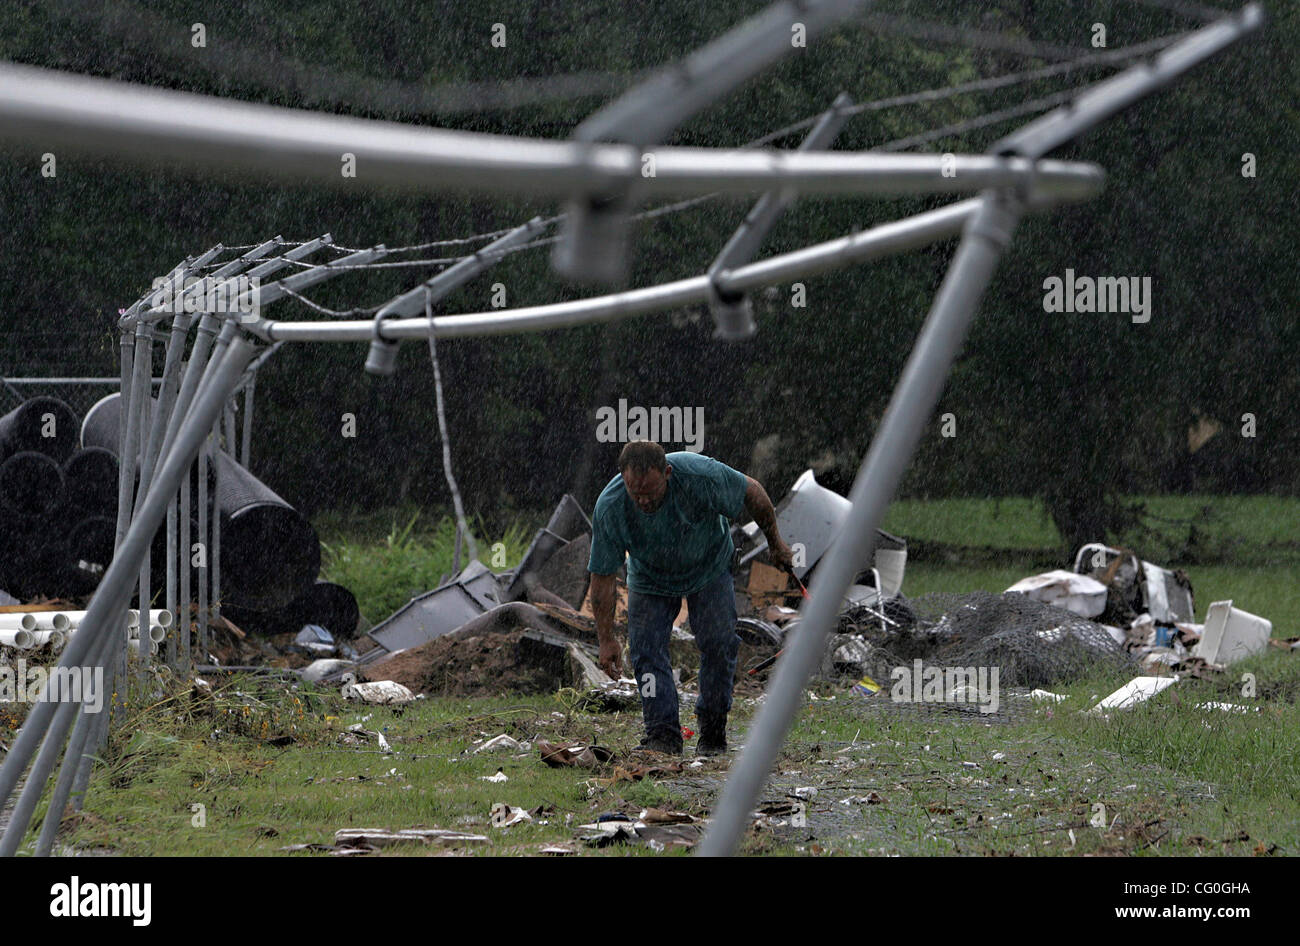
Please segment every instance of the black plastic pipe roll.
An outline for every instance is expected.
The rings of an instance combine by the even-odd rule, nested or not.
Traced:
[[[73,593],[86,594],[94,590],[113,556],[115,550],[116,520],[105,516],[88,516],[75,524],[68,536],[68,570]]]
[[[30,520],[17,517],[0,508],[0,588],[14,595],[22,595],[19,585],[23,579],[27,562],[42,540],[41,533],[45,529],[43,520]]]
[[[221,608],[221,616],[246,633],[262,637],[270,637],[302,629],[290,607],[267,611],[245,608],[223,601]]]
[[[81,424],[80,439],[83,448],[97,447],[107,449],[116,457],[119,451],[119,419],[121,412],[121,393],[113,393],[99,400],[87,412]]]
[[[21,521],[30,522],[45,518],[55,511],[63,495],[63,473],[57,461],[47,454],[29,450],[15,453],[0,463],[0,506],[11,516]],[[49,528],[59,528],[52,521]]]
[[[27,545],[21,558],[15,562],[10,581],[13,587],[8,590],[22,598],[53,597],[65,597],[72,593],[70,572],[68,564],[68,545],[65,536],[38,535]]]
[[[79,422],[76,414],[67,403],[58,398],[43,396],[28,399],[12,411],[0,418],[0,459],[22,452],[30,451],[45,454],[61,464],[69,458],[77,446]]]
[[[218,451],[211,466],[219,468],[219,488],[209,492],[221,517],[221,599],[224,604],[261,611],[282,610],[314,583],[320,568],[320,545],[316,533],[305,517],[225,452]],[[120,395],[114,394],[101,400],[88,411],[80,433],[84,447],[98,446],[117,453],[119,436]],[[212,561],[212,549],[207,550],[209,567]],[[191,542],[200,541],[195,533]]]
[[[65,503],[75,512],[92,516],[115,516],[117,504],[118,464],[115,452],[102,447],[86,447],[76,451],[63,466]]]
[[[360,615],[359,607],[355,597],[347,588],[331,582],[317,581],[295,603],[302,625],[317,624],[329,630],[337,640],[355,638]]]
[[[309,624],[319,625],[330,631],[336,640],[354,639],[360,615],[355,596],[343,586],[323,581],[318,581],[282,609],[264,611],[223,604],[222,614],[242,630],[261,636],[273,636],[290,632],[296,633]]]
[[[83,561],[93,571],[101,572],[111,561],[115,550],[116,524],[114,519],[101,516],[91,516],[83,519],[74,525],[68,537],[70,557],[74,565]]]
[[[306,518],[222,450],[213,457],[218,479],[217,504],[221,514],[221,593],[223,602],[258,610],[276,610],[288,605],[316,580],[321,564],[320,544],[317,534]]]

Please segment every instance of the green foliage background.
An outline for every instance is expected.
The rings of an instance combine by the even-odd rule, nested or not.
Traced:
[[[1109,179],[1100,199],[1026,220],[996,277],[937,411],[957,416],[957,438],[941,438],[936,418],[904,483],[904,496],[1030,495],[1042,497],[1062,534],[1078,538],[1123,528],[1122,494],[1182,492],[1297,492],[1300,442],[1297,304],[1297,8],[1277,3],[1267,29],[1057,155],[1102,163]],[[748,345],[717,344],[702,309],[603,327],[441,345],[456,468],[469,504],[493,529],[572,490],[589,506],[611,469],[617,446],[594,443],[594,409],[606,404],[705,406],[706,452],[761,476],[776,495],[810,463],[829,486],[847,490],[952,252],[952,243],[809,280],[807,309],[791,309],[787,287],[756,297],[761,333]],[[194,4],[170,0],[124,0],[99,4],[54,0],[0,6],[0,59],[240,99],[489,132],[564,138],[611,93],[515,109],[439,115],[343,94],[375,84],[506,80],[587,71],[631,74],[673,61],[766,5],[755,1],[405,3],[392,0]],[[181,259],[215,244],[254,244],[276,233],[302,240],[329,230],[341,246],[402,245],[501,228],[561,209],[556,202],[489,198],[436,188],[426,198],[353,187],[296,186],[60,155],[56,180],[39,176],[41,144],[0,151],[0,326],[4,375],[116,374],[115,314]],[[364,346],[286,347],[258,379],[256,473],[304,509],[445,503],[427,348],[406,345],[395,379],[363,374]],[[1042,60],[966,46],[901,38],[855,22],[812,44],[677,130],[672,145],[735,145],[819,111],[842,89],[861,101],[1034,67]],[[881,2],[875,9],[1089,50],[1092,23],[1105,22],[1111,49],[1193,26],[1179,15],[1129,2]],[[749,202],[717,200],[640,225],[631,283],[639,286],[701,272],[743,216]],[[1059,89],[1052,81],[854,117],[835,146],[859,150]],[[1081,275],[1151,275],[1155,307],[1150,324],[1134,326],[1126,316],[1044,314],[1042,281],[1071,267]],[[784,217],[762,252],[782,252],[944,203],[929,199],[805,199]],[[542,250],[517,255],[446,301],[446,312],[486,309],[489,282],[505,282],[511,305],[551,303],[594,291],[561,283]],[[311,293],[327,307],[375,305],[431,271],[388,270],[338,279]],[[930,150],[981,151],[1012,124],[931,143]],[[1185,431],[1199,416],[1220,421],[1224,431],[1191,455]],[[294,65],[325,70],[339,85],[298,77]],[[358,439],[340,437],[341,413],[357,415]],[[208,49],[190,46],[191,22],[206,24]],[[1258,178],[1241,177],[1242,153],[1257,155]],[[507,24],[507,48],[490,47],[493,23]],[[1257,438],[1239,436],[1245,412],[1257,417]],[[274,317],[316,317],[290,301]]]

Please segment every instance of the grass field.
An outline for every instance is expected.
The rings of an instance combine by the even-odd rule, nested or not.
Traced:
[[[777,764],[766,800],[790,804],[795,788],[818,790],[806,804],[806,827],[770,825],[750,833],[744,851],[771,854],[1295,854],[1300,846],[1300,655],[1271,649],[1211,681],[1185,680],[1135,710],[1100,717],[1081,711],[1125,681],[1101,675],[1056,688],[1067,701],[1043,706],[1007,692],[999,718],[901,711],[882,694],[868,699],[828,684],[816,685]],[[120,730],[106,766],[95,774],[84,813],[68,823],[65,840],[79,847],[129,854],[272,854],[291,844],[331,843],[336,828],[425,826],[479,831],[489,842],[457,850],[472,854],[532,854],[548,843],[597,856],[652,853],[644,846],[587,849],[575,839],[598,813],[660,806],[706,816],[728,765],[714,759],[663,778],[614,782],[615,770],[550,769],[536,753],[474,754],[475,744],[494,735],[594,742],[624,755],[640,736],[639,713],[591,714],[572,709],[572,694],[485,700],[428,699],[401,711],[343,703],[336,692],[242,677],[221,682],[212,697],[182,691],[146,709]],[[1199,522],[1200,565],[1162,558],[1136,545],[1151,560],[1187,568],[1196,590],[1198,616],[1213,599],[1226,598],[1273,621],[1277,638],[1300,634],[1300,559],[1288,530],[1300,509],[1292,499],[1181,497],[1146,501],[1164,519]],[[1062,562],[1058,538],[1035,504],[1023,499],[897,503],[885,525],[935,553],[909,562],[904,592],[999,590],[1034,570],[1016,562]],[[327,575],[356,587],[371,620],[451,568],[448,526],[396,515],[318,525],[329,548]],[[530,824],[494,828],[488,812],[497,801],[538,812]],[[349,724],[383,733],[394,752],[340,742]],[[1006,562],[964,567],[962,547],[1012,550]],[[741,699],[732,714],[731,742],[740,744],[756,705]],[[522,527],[501,538],[514,563],[532,530]],[[1245,706],[1241,715],[1196,707],[1211,699]],[[508,781],[483,781],[500,768]],[[1170,535],[1189,524],[1165,523]]]

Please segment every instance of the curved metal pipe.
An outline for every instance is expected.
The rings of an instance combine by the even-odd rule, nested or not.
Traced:
[[[537,195],[603,194],[635,180],[639,192],[688,195],[714,192],[753,193],[787,185],[807,194],[963,193],[1018,184],[1034,175],[1058,197],[1089,187],[1096,170],[1080,165],[1035,168],[1033,162],[990,156],[956,155],[955,174],[943,174],[943,155],[781,151],[769,149],[641,148],[632,145],[542,140],[423,127],[234,101],[8,63],[0,65],[0,137],[120,157],[125,154],[147,159],[183,159],[186,168],[222,166],[254,169],[299,182],[308,180],[342,186],[398,186],[421,190],[458,188]],[[341,155],[352,154],[359,172],[353,179],[341,176]],[[643,157],[653,155],[654,175],[643,175]]]

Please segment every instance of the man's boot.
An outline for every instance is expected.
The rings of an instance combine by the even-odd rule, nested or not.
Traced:
[[[683,749],[683,741],[680,730],[675,733],[669,730],[658,730],[647,735],[636,748],[643,751],[649,751],[678,756],[682,755]]]
[[[726,714],[708,713],[701,713],[697,715],[700,726],[700,735],[696,749],[696,756],[712,756],[723,755],[727,753],[726,730]]]

